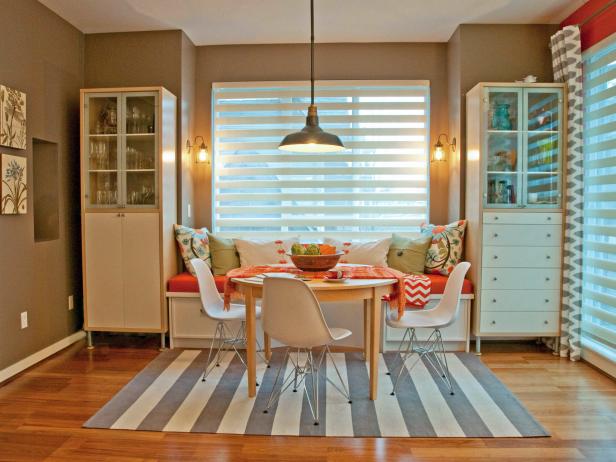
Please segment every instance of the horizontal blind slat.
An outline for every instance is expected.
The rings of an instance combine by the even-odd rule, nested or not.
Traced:
[[[216,196],[217,202],[274,201],[288,201],[307,202],[338,201],[355,202],[359,201],[366,202],[381,202],[422,201],[426,201],[427,197],[427,192],[423,189],[422,191],[412,192],[403,191],[399,192],[351,192],[347,193],[335,192],[318,192],[302,193],[285,191],[274,195],[270,193],[229,193],[219,192]]]
[[[426,115],[339,115],[335,116],[331,115],[320,116],[319,119],[321,128],[327,128],[328,124],[373,123],[426,123],[427,118]],[[259,117],[221,117],[217,119],[217,126],[236,125],[265,125],[280,124],[295,125],[297,130],[302,128],[306,120],[305,116],[281,116]]]
[[[218,169],[218,177],[223,180],[228,176],[247,176],[262,177],[300,175],[307,175],[322,176],[326,178],[335,175],[396,175],[425,175],[427,172],[427,165],[411,167],[413,166],[397,166],[393,165],[388,167],[374,167],[370,166],[358,167],[350,167],[346,166],[336,167],[332,166],[326,167],[303,167],[291,168],[269,167],[268,166],[247,168],[245,167],[226,167]]]
[[[265,162],[270,163],[288,163],[292,162],[301,163],[331,163],[346,162],[353,163],[376,162],[425,162],[425,153],[411,153],[413,152],[390,154],[358,154],[350,152],[341,154],[337,153],[317,154],[310,153],[306,154],[298,153],[289,154],[285,153],[277,154],[227,154],[219,156],[219,161],[226,165],[236,163],[248,164]]]
[[[355,206],[351,205],[339,206],[334,205],[302,206],[293,205],[291,206],[258,206],[251,205],[247,206],[220,206],[215,209],[219,215],[245,214],[261,214],[266,215],[277,214],[300,215],[305,214],[342,215],[354,214],[363,215],[371,214],[376,215],[401,214],[421,214],[425,212],[425,206],[393,206],[387,205],[365,206]]]
[[[224,181],[220,180],[216,181],[215,187],[219,188],[234,189],[261,189],[265,188],[276,189],[306,189],[329,188],[333,189],[354,188],[362,189],[375,188],[385,188],[392,189],[409,187],[409,180],[373,180],[368,183],[363,180],[359,179],[357,180],[232,180]],[[426,179],[413,180],[413,187],[425,187],[427,183]]]

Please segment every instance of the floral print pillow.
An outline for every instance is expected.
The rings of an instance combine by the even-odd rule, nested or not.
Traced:
[[[211,256],[207,228],[196,229],[176,224],[174,226],[175,236],[179,246],[180,252],[186,268],[194,277],[196,273],[190,262],[191,259],[198,258],[202,260],[211,268]]]
[[[432,242],[426,255],[425,268],[425,272],[431,274],[438,274],[448,276],[456,265],[461,261],[463,250],[463,242],[466,225],[466,220],[461,220],[445,225],[421,224],[421,233],[425,236],[431,236]]]

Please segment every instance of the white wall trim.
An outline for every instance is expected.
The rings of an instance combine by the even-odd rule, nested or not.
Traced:
[[[587,347],[585,348],[583,345],[581,356],[583,360],[591,364],[616,380],[616,364],[600,354]]]
[[[54,354],[80,340],[86,336],[84,330],[80,330],[56,342],[4,369],[0,371],[0,384],[1,384],[8,379],[32,366]]]

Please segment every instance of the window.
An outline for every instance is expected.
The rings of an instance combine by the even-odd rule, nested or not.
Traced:
[[[583,346],[611,361],[616,361],[616,33],[584,53],[584,98],[585,112],[584,117],[585,183],[585,212],[582,330],[582,342]]]
[[[415,232],[428,217],[428,184],[429,83],[424,81],[325,81],[317,83],[316,96],[321,128],[339,135],[348,149],[337,153],[291,153],[277,150],[277,146],[284,136],[303,127],[310,98],[309,82],[218,83],[213,86],[214,174],[213,195],[213,231],[221,233],[271,236],[285,233],[304,236],[337,235],[354,238],[375,236],[393,232]]]

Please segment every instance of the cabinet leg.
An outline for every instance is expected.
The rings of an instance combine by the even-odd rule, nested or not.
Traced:
[[[92,337],[92,333],[91,331],[87,331],[86,333],[87,343],[87,349],[91,350],[95,348],[94,347]]]
[[[166,333],[162,331],[160,341],[161,341],[161,345],[160,349],[161,351],[165,349],[166,347]]]
[[[479,356],[482,354],[481,351],[481,338],[480,336],[476,336],[475,349],[475,353],[478,357]]]
[[[558,356],[560,356],[560,337],[556,337],[554,338],[553,347],[553,355]]]

